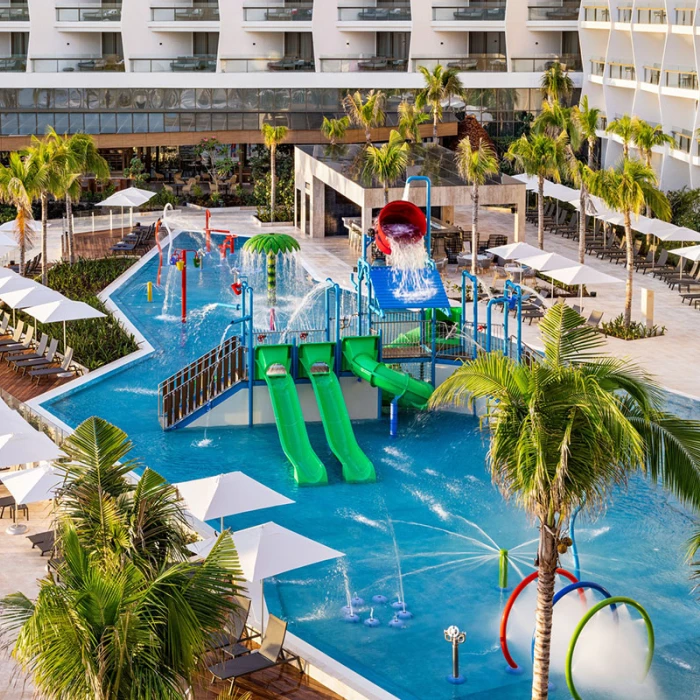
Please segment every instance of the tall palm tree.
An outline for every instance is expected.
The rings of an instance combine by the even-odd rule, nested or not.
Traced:
[[[24,274],[27,250],[33,243],[33,235],[29,222],[33,219],[32,204],[40,195],[43,184],[42,180],[44,173],[32,165],[28,158],[24,157],[18,152],[11,152],[7,166],[0,165],[0,201],[11,206],[16,209],[16,235],[20,252],[20,274]]]
[[[343,139],[350,125],[350,120],[346,115],[345,117],[330,119],[324,117],[321,129],[321,134],[329,141],[332,146],[336,146],[338,141]]]
[[[538,245],[540,249],[544,249],[544,179],[551,178],[557,182],[561,181],[561,173],[565,166],[566,156],[567,134],[563,132],[556,139],[546,134],[533,133],[529,136],[524,136],[512,143],[505,157],[514,162],[517,169],[527,174],[538,178]]]
[[[108,163],[100,154],[93,136],[83,133],[62,136],[56,133],[54,129],[50,128],[47,134],[47,138],[65,149],[67,156],[66,167],[63,182],[63,195],[65,199],[67,227],[67,237],[69,261],[72,265],[75,261],[75,245],[73,219],[73,203],[79,201],[82,191],[80,176],[93,174],[98,179],[110,178],[110,169]]]
[[[667,144],[672,145],[675,143],[673,137],[665,133],[660,125],[653,125],[639,118],[634,118],[635,132],[634,141],[646,166],[653,169],[653,149]],[[647,216],[651,216],[651,210],[647,206]],[[647,237],[647,244],[651,240],[650,233]]]
[[[420,126],[430,119],[429,115],[412,104],[405,100],[400,103],[398,110],[399,116],[398,131],[402,138],[408,142],[417,143],[421,142]]]
[[[385,94],[381,91],[370,90],[364,99],[360,91],[346,95],[343,101],[343,105],[350,122],[358,128],[364,129],[367,144],[371,143],[371,130],[382,126],[385,121]]]
[[[478,226],[479,204],[479,188],[486,183],[489,176],[499,173],[499,162],[491,146],[480,139],[478,148],[473,147],[469,137],[465,137],[458,145],[456,160],[457,167],[460,174],[466,181],[472,185],[472,237],[471,247],[472,251],[471,266],[472,274],[476,275],[477,269],[477,255],[479,243]]]
[[[559,61],[555,61],[550,68],[543,73],[541,80],[541,85],[542,93],[551,106],[554,102],[568,101],[572,95],[574,86],[572,79]]]
[[[275,127],[269,124],[264,124],[261,130],[264,144],[270,151],[270,171],[271,176],[270,197],[270,221],[275,222],[277,185],[276,164],[277,147],[286,139],[289,129],[285,126],[279,126]]]
[[[667,198],[658,188],[658,182],[655,170],[637,159],[623,159],[616,167],[594,173],[589,182],[591,192],[602,199],[608,207],[622,214],[624,219],[626,246],[627,278],[624,317],[625,327],[629,327],[631,320],[633,292],[634,264],[634,236],[631,226],[631,214],[638,216],[648,207],[658,218],[668,221],[671,217],[671,208]]]
[[[385,205],[389,203],[389,186],[403,176],[407,166],[409,147],[397,131],[392,130],[388,142],[379,147],[371,145],[366,148],[364,174],[368,179],[375,178],[381,182],[384,190],[384,201]]]
[[[628,160],[630,156],[630,146],[635,140],[637,129],[635,119],[626,114],[609,123],[606,132],[617,136],[622,140],[623,154],[623,159]]]
[[[459,70],[451,68],[445,68],[439,63],[432,71],[424,66],[419,66],[419,70],[423,76],[425,84],[424,88],[416,95],[416,106],[420,111],[429,106],[433,119],[433,137],[436,142],[438,138],[438,123],[442,120],[443,112],[443,103],[457,97],[464,96],[465,89],[459,77]]]
[[[486,399],[487,415],[482,424],[490,433],[488,467],[494,482],[505,498],[512,498],[539,524],[538,579],[532,699],[547,699],[552,625],[552,603],[560,550],[566,551],[569,517],[580,506],[593,510],[605,505],[613,488],[625,484],[635,472],[663,485],[692,508],[700,508],[700,421],[684,421],[664,411],[663,391],[642,369],[626,360],[601,355],[600,347],[604,340],[569,306],[557,304],[548,311],[540,325],[545,357],[528,366],[496,353],[483,354],[462,366],[436,390],[430,401],[431,406],[462,405]]]

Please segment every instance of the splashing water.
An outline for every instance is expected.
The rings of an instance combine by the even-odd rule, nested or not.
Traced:
[[[301,330],[315,330],[318,324],[314,322],[313,316],[316,311],[316,298],[326,291],[330,284],[327,280],[317,284],[305,295],[287,322],[286,327],[281,337],[281,342],[285,343],[289,332]]]
[[[393,239],[392,244],[392,254],[387,259],[394,272],[395,296],[403,301],[410,302],[426,301],[432,298],[437,294],[438,290],[428,273],[428,254],[423,241],[402,241]]]

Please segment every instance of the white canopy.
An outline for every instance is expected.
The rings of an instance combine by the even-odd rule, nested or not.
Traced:
[[[200,520],[205,521],[217,518],[221,519],[221,531],[223,531],[223,518],[229,516],[261,509],[295,503],[293,501],[248,476],[242,472],[238,471],[175,484],[189,511]]]
[[[62,455],[57,445],[43,433],[35,429],[16,412],[10,410],[5,406],[0,418],[0,469],[30,463],[55,459]]]
[[[18,233],[18,223],[16,219],[0,224],[0,232],[7,233]],[[30,219],[25,222],[25,228],[34,233],[39,233],[42,229],[41,221]],[[0,245],[4,245],[1,237],[0,239]],[[51,224],[47,222],[47,226],[51,226]],[[15,246],[19,245],[14,241]]]
[[[691,229],[684,227],[673,226],[654,234],[662,241],[679,242],[700,242],[700,233]]]
[[[525,257],[539,255],[545,252],[525,242],[517,242],[489,249],[488,250],[489,253],[507,260],[517,260]]]
[[[3,294],[10,292],[28,288],[32,286],[36,286],[38,284],[34,282],[16,273],[12,275],[7,275],[0,277],[0,293]]]
[[[31,282],[31,280],[24,280],[27,285],[23,288],[6,291],[0,288],[0,300],[13,309],[21,309],[66,298],[62,294],[45,286]]]
[[[540,255],[529,256],[522,258],[516,258],[519,263],[529,268],[542,272],[574,266],[578,263],[577,262],[556,253],[550,253],[540,252]]]
[[[83,302],[76,301],[63,297],[63,299],[25,308],[25,312],[33,317],[42,323],[63,322],[63,345],[65,353],[66,345],[66,321],[100,318],[106,317],[103,313]]]
[[[535,176],[531,176],[524,173],[513,175],[513,178],[525,184],[528,191],[538,191],[538,178]]]
[[[56,490],[60,488],[64,480],[64,474],[52,465],[46,464],[35,468],[16,471],[3,475],[2,482],[7,488],[18,505],[27,504],[48,500],[54,498]]]
[[[544,192],[545,196],[554,198],[564,202],[569,202],[580,198],[580,190],[573,189],[561,184],[545,181],[545,185]]]
[[[0,279],[3,279],[13,277],[19,277],[19,274],[10,268],[6,267],[0,267]]]
[[[201,559],[205,559],[209,554],[218,540],[219,535],[214,535],[187,545],[188,550]]]
[[[118,207],[131,208],[140,206],[150,200],[157,193],[133,187],[116,192],[106,199],[99,203],[99,206],[106,207]]]
[[[697,246],[692,246],[670,250],[669,251],[670,254],[673,254],[692,261],[696,262],[700,261],[700,245],[695,245]]]
[[[576,265],[572,267],[550,270],[548,275],[561,283],[569,285],[589,285],[621,283],[622,280],[599,271],[587,265]]]

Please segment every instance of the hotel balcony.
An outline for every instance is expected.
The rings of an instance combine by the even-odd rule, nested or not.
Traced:
[[[622,61],[608,61],[608,77],[611,84],[623,87],[636,87],[636,70],[634,64]]]
[[[584,5],[583,10],[583,22],[584,22],[593,26],[597,25],[603,28],[611,22],[610,8],[606,5]]]
[[[10,6],[6,5],[0,6],[0,31],[28,31],[30,26],[30,18],[28,4],[14,4]]]
[[[243,28],[249,31],[280,32],[293,31],[312,31],[313,3],[305,3],[305,4],[245,7],[243,9]]]
[[[63,57],[59,58],[39,57],[31,59],[32,72],[37,73],[82,72],[125,72],[124,56],[116,55],[86,56],[71,58]]]
[[[541,73],[547,71],[556,63],[560,63],[565,70],[570,71],[579,72],[583,70],[582,65],[582,59],[580,55],[562,55],[548,54],[548,55],[533,57],[520,57],[511,59],[511,68],[512,72],[522,72]]]
[[[410,2],[406,0],[397,0],[392,3],[387,3],[380,6],[362,5],[339,5],[337,27],[345,31],[410,31],[412,18]]]
[[[635,11],[635,22],[634,27],[636,31],[645,32],[654,32],[667,33],[669,28],[668,15],[665,8],[656,6],[654,7],[638,7]]]
[[[360,57],[324,57],[320,58],[320,68],[321,72],[337,73],[362,72],[407,72],[408,68],[408,61],[404,58],[398,58],[379,56],[362,56]]]
[[[594,58],[590,60],[590,68],[589,81],[602,84],[604,79],[606,63],[604,58]]]
[[[633,7],[630,3],[629,5],[621,6],[617,8],[617,12],[616,23],[624,25],[630,25],[632,21],[633,17]]]
[[[645,65],[642,79],[642,83],[644,84],[658,87],[661,83],[661,68],[660,64],[654,64],[652,65]]]
[[[567,2],[561,1],[558,3],[550,0],[542,4],[528,6],[528,17],[527,26],[532,29],[537,29],[541,31],[573,31],[577,30],[580,11],[580,2]]]
[[[214,73],[217,69],[217,55],[193,55],[191,56],[181,56],[169,58],[131,58],[131,72],[161,73],[164,72],[203,72]]]
[[[161,31],[186,32],[199,31],[197,32],[214,31],[219,29],[220,14],[218,2],[193,6],[152,6],[149,27]]]
[[[122,4],[108,4],[98,6],[62,6],[56,8],[56,26],[59,31],[82,32],[104,32],[107,28],[112,31],[122,20]]]
[[[674,27],[687,27],[691,28],[691,34],[692,32],[692,28],[695,23],[695,8],[689,7],[677,7],[675,10],[675,14],[673,18],[673,23]]]
[[[466,31],[473,29],[485,31],[491,29],[501,30],[505,29],[506,2],[464,2],[449,6],[433,5],[432,27],[441,31]]]
[[[671,135],[673,138],[675,143],[671,146],[671,154],[675,157],[679,157],[685,161],[689,161],[689,157],[693,148],[693,133],[686,129],[675,127],[671,129]]]
[[[697,71],[691,67],[677,67],[664,68],[664,76],[662,93],[687,97],[697,100],[699,85]]]
[[[505,55],[501,54],[471,54],[467,55],[454,57],[426,57],[422,58],[416,57],[412,59],[413,71],[415,72],[422,66],[432,71],[439,64],[447,68],[453,68],[463,72],[507,72],[507,60]]]
[[[26,55],[16,55],[14,56],[0,56],[0,73],[11,72],[26,72],[28,61]]]
[[[313,61],[297,57],[286,56],[282,57],[278,56],[274,57],[233,58],[229,57],[221,58],[222,73],[246,73],[269,72],[315,72],[315,65]]]

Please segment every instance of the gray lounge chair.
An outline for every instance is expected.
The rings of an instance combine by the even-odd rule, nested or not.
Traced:
[[[6,311],[2,316],[2,318],[0,321],[0,336],[8,335],[7,330],[9,324],[10,316]]]
[[[593,310],[584,324],[596,328],[598,328],[603,316],[603,312],[597,311],[598,310]]]
[[[22,352],[8,352],[4,359],[11,363],[17,360],[38,358],[43,357],[46,351],[49,339],[48,334],[43,333],[40,340],[39,345],[35,347],[34,352],[30,353]]]
[[[16,344],[20,342],[24,329],[24,321],[19,321],[10,338],[0,339],[0,348],[7,345]]]
[[[6,344],[0,347],[0,354],[18,352],[30,350],[34,333],[34,329],[31,325],[20,342]]]
[[[233,657],[250,652],[249,648],[245,647],[242,643],[260,636],[259,634],[251,632],[246,625],[251,605],[251,599],[237,595],[234,600],[238,608],[230,613],[225,629],[210,636],[209,641],[209,647],[213,650],[219,650]]]
[[[69,347],[67,350],[60,367],[49,367],[32,370],[29,371],[29,375],[37,380],[37,384],[44,378],[61,378],[64,376],[69,376],[74,373],[71,369],[73,354],[73,349]]]
[[[53,550],[55,543],[55,532],[52,530],[32,535],[26,537],[32,544],[32,548],[37,548],[40,550],[41,556]]]
[[[286,651],[284,645],[287,623],[270,614],[262,641],[260,649],[239,657],[230,659],[210,667],[209,670],[217,680],[231,681],[231,690],[235,686],[236,680],[242,677],[270,668],[295,661],[299,665],[299,669],[303,674],[303,667],[299,657]]]
[[[47,352],[43,355],[39,357],[32,357],[28,355],[23,356],[13,361],[12,364],[15,371],[22,369],[23,376],[28,369],[38,369],[51,366],[54,361],[58,345],[58,339],[52,339],[49,345]]]

